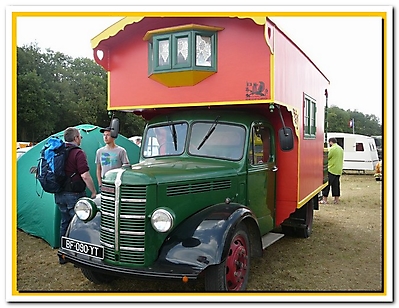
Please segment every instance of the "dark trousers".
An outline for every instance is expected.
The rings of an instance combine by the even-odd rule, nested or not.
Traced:
[[[65,235],[70,222],[75,214],[74,207],[78,199],[82,197],[86,196],[86,192],[85,191],[81,192],[62,192],[54,194],[55,201],[59,209],[61,214],[60,229],[60,238]]]
[[[332,190],[332,196],[335,197],[339,197],[340,195],[340,175],[335,175],[329,172],[328,173],[328,185],[323,189],[322,193],[323,197],[328,197],[330,190],[330,186]]]

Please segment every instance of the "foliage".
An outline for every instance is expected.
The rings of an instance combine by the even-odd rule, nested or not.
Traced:
[[[78,58],[74,59],[62,53],[46,49],[43,53],[36,43],[17,48],[17,140],[24,141],[39,142],[50,135],[63,130],[70,126],[75,126],[81,124],[91,124],[104,127],[109,125],[111,115],[107,110],[107,75],[103,68],[90,59],[86,58]],[[355,133],[366,135],[382,135],[382,128],[377,117],[373,115],[364,114],[357,111],[345,110],[333,106],[327,109],[328,131],[352,133],[353,129],[349,127],[349,121],[354,118],[355,126]],[[142,135],[145,124],[144,119],[132,113],[115,111],[114,115],[120,119],[120,133],[125,136]]]
[[[346,111],[336,106],[333,106],[328,108],[327,112],[328,132],[356,133],[357,134],[369,136],[377,135],[382,136],[382,127],[379,122],[379,118],[374,115],[363,114],[363,113],[356,111],[346,110]],[[351,119],[354,119],[354,128],[350,127],[349,123]]]
[[[17,140],[39,142],[50,135],[63,130],[70,126],[75,126],[81,124],[91,124],[104,127],[109,125],[110,119],[107,109],[107,75],[103,68],[90,59],[86,58],[78,58],[74,59],[64,54],[47,49],[43,53],[36,44],[17,48]],[[141,135],[146,121],[132,113],[123,114],[121,129],[121,134],[126,136]]]

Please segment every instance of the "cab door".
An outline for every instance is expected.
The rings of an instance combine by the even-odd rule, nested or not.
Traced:
[[[275,161],[275,149],[274,134],[272,128],[261,123],[252,124],[249,142],[248,153],[248,171],[247,175],[248,179],[248,204],[257,217],[262,236],[274,228],[275,214],[275,183],[277,167]]]

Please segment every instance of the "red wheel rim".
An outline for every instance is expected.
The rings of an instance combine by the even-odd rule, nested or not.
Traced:
[[[228,255],[226,262],[226,283],[228,290],[240,290],[245,280],[247,273],[248,252],[247,251],[247,243],[245,239],[242,235],[236,235],[231,243]]]

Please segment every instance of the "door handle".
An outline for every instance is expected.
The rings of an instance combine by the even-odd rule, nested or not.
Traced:
[[[275,172],[279,169],[278,168],[277,166],[273,166],[272,170],[271,171]]]

